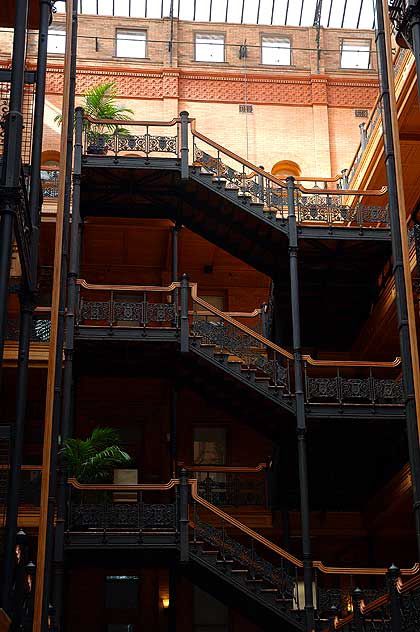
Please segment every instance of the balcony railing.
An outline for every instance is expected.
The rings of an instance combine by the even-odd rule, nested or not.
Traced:
[[[364,155],[370,139],[374,132],[381,126],[382,116],[382,107],[380,94],[374,104],[367,122],[359,124],[361,140],[354,157],[347,171],[347,178],[348,186],[351,187],[354,181],[359,166]],[[393,68],[394,76],[396,78],[404,61],[411,55],[410,51],[399,47],[393,58]]]
[[[112,156],[117,163],[119,158],[142,157],[147,165],[154,159],[159,159],[159,165],[164,167],[164,157],[174,157],[180,167],[182,178],[188,178],[190,169],[210,174],[218,186],[237,191],[239,200],[247,204],[259,204],[267,218],[288,222],[288,204],[286,183],[200,133],[196,128],[196,122],[182,113],[180,117],[168,122],[136,121],[124,121],[123,129],[119,120],[96,120],[86,115],[82,142],[85,156]],[[388,212],[381,197],[386,191],[353,191],[348,189],[345,175],[339,178],[298,178],[296,185],[296,217],[299,225],[341,226],[379,228],[389,228]],[[323,184],[325,188],[307,189],[299,183],[315,182]],[[368,204],[361,204],[362,199],[369,200]],[[335,182],[338,189],[329,188]]]
[[[303,562],[201,496],[197,479],[188,479],[185,470],[181,470],[180,479],[173,479],[165,484],[116,485],[108,484],[82,484],[73,479],[69,479],[69,510],[66,536],[70,539],[73,533],[83,533],[92,536],[99,533],[105,543],[112,534],[118,534],[122,537],[136,536],[139,543],[146,537],[173,533],[183,561],[189,560],[189,550],[196,556],[200,556],[200,546],[204,544],[205,549],[211,549],[220,561],[239,564],[250,577],[270,584],[283,604],[278,607],[298,612],[303,609],[302,579],[303,575]],[[316,616],[323,624],[323,630],[328,617],[337,619],[346,617],[353,607],[352,594],[357,585],[364,590],[364,603],[367,609],[377,600],[387,598],[386,568],[373,568],[329,567],[318,561],[313,561]],[[402,570],[400,575],[414,578],[406,582],[418,582],[419,564],[411,568]],[[122,502],[116,499],[116,495],[131,496],[130,501]],[[154,498],[150,505],[144,502],[144,495]]]
[[[218,353],[227,354],[241,363],[243,368],[255,370],[261,375],[269,379],[271,385],[282,388],[285,394],[294,394],[293,353],[275,344],[231,314],[222,312],[202,299],[198,294],[197,284],[185,281],[166,287],[138,286],[116,286],[94,285],[77,280],[81,293],[77,321],[78,327],[105,327],[118,330],[121,326],[147,330],[160,327],[175,329],[185,352],[191,344],[213,346]],[[376,405],[403,404],[403,395],[400,358],[387,362],[364,361],[318,360],[304,354],[305,388],[307,404],[353,404]],[[244,315],[250,318],[257,311]]]
[[[49,199],[54,199],[58,198],[59,171],[57,168],[47,167],[42,167],[41,172],[41,184],[44,200]]]
[[[42,471],[42,466],[24,465],[21,468],[19,495],[19,505],[29,505],[39,507],[40,501],[40,495]],[[5,465],[0,465],[0,485],[3,484],[7,485],[9,470],[9,466]]]
[[[33,342],[49,342],[50,338],[51,324],[51,319],[50,308],[37,307],[33,315],[31,329],[30,340]],[[19,317],[12,317],[7,320],[6,333],[6,340],[15,341],[19,340]]]

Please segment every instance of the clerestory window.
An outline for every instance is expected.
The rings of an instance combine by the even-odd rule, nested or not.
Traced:
[[[263,36],[261,40],[261,58],[262,64],[269,65],[279,65],[286,66],[291,65],[291,43],[289,38],[277,36],[273,37],[267,36]]]
[[[208,62],[225,62],[225,38],[223,34],[203,33],[195,33],[195,61]]]
[[[139,59],[146,57],[146,44],[147,38],[145,30],[117,30],[116,35],[116,57],[135,58]]]
[[[371,66],[371,40],[353,39],[344,39],[341,44],[341,68],[356,69],[369,69]]]
[[[51,54],[64,54],[65,52],[66,37],[65,30],[65,25],[55,25],[54,27],[49,29],[48,34],[47,48],[47,52]]]

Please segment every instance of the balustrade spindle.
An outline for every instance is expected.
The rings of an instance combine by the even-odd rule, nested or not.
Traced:
[[[402,619],[401,612],[400,597],[397,586],[397,582],[400,576],[400,571],[398,567],[394,565],[390,565],[392,566],[388,569],[387,578],[390,596],[390,606],[391,624],[392,632],[402,632]]]
[[[183,111],[180,113],[181,125],[181,179],[184,180],[188,179],[189,175],[189,158],[188,135],[188,117],[189,115],[187,111]]]

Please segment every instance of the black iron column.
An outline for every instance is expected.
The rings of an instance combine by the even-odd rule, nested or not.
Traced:
[[[172,478],[176,478],[177,466],[177,408],[178,390],[176,384],[173,384],[171,391],[171,399],[170,422],[170,452],[171,472]]]
[[[291,291],[291,301],[293,340],[295,395],[297,427],[299,475],[301,514],[303,569],[304,577],[305,611],[306,632],[312,632],[314,625],[314,610],[312,586],[313,572],[312,568],[310,534],[310,518],[308,484],[306,436],[307,432],[306,424],[301,349],[298,269],[298,242],[294,199],[295,193],[294,178],[289,176],[287,180],[289,242],[289,256]]]
[[[15,15],[9,110],[5,118],[4,126],[5,132],[3,151],[3,162],[1,170],[0,191],[0,331],[0,371],[2,366],[7,317],[8,293],[8,285],[11,260],[13,231],[16,209],[19,202],[19,186],[21,167],[21,155],[23,120],[23,115],[22,111],[26,49],[26,34],[28,10],[28,0],[15,0]]]
[[[80,194],[82,155],[83,108],[78,107],[75,111],[75,133],[73,183],[71,236],[71,244],[67,282],[67,307],[65,317],[64,367],[63,376],[61,422],[61,443],[71,436],[71,431],[74,393],[73,382],[74,335],[78,300],[78,292],[77,279],[79,274],[81,245],[82,224],[80,214]],[[66,491],[67,489],[64,465],[60,464],[55,541],[54,552],[54,601],[58,631],[62,626],[64,543]]]
[[[17,375],[16,410],[16,418],[13,430],[13,439],[11,455],[5,533],[5,550],[3,567],[2,602],[7,611],[9,601],[14,563],[17,527],[18,507],[18,499],[23,446],[24,426],[26,411],[29,351],[32,326],[32,318],[35,301],[39,225],[41,214],[40,179],[43,121],[45,97],[45,86],[47,55],[47,45],[48,29],[51,13],[51,0],[41,0],[40,7],[36,89],[31,160],[31,182],[29,202],[32,230],[30,247],[31,253],[32,287],[22,286],[20,298],[21,309],[19,331],[19,345]]]
[[[411,469],[417,544],[418,552],[420,556],[420,458],[415,395],[407,302],[403,263],[403,255],[399,214],[395,151],[393,137],[393,124],[391,107],[384,16],[382,0],[376,0],[377,29],[376,38],[382,101],[382,115],[384,135],[385,163],[386,167],[393,261],[393,272],[395,284],[399,339],[402,363],[402,372],[404,393],[409,455]]]
[[[408,3],[410,5],[406,10],[411,13],[409,20],[409,28],[411,27],[412,48],[415,58],[417,77],[417,81],[419,104],[420,102],[420,4],[419,0],[417,0],[416,6],[412,1]]]

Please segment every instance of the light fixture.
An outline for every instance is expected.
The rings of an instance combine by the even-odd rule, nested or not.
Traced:
[[[168,609],[170,604],[170,600],[169,597],[165,596],[166,597],[162,597],[162,604],[164,609]]]

